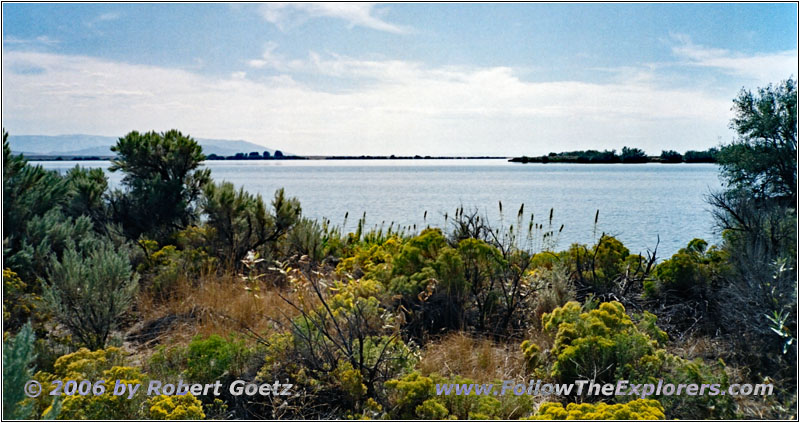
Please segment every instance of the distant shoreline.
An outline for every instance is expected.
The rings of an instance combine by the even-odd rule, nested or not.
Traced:
[[[497,159],[508,160],[509,156],[399,156],[392,155],[386,156],[374,156],[370,155],[354,156],[323,156],[286,156],[279,158],[272,157],[270,158],[250,158],[246,157],[242,158],[227,158],[219,156],[212,158],[207,157],[206,161],[277,161],[300,160],[464,160],[487,159]],[[108,161],[113,160],[116,156],[94,156],[44,155],[25,155],[25,158],[30,161]]]
[[[206,159],[206,161],[285,161],[308,160],[317,161],[340,160],[356,161],[363,160],[506,160],[511,163],[532,164],[642,164],[650,163],[671,164],[712,164],[716,161],[665,161],[657,157],[648,157],[647,161],[631,162],[609,161],[587,161],[578,159],[544,160],[540,157],[518,157],[510,158],[506,156],[288,156],[283,158],[255,159],[246,158],[242,159]],[[25,155],[26,159],[31,162],[58,161],[112,161],[115,156],[63,156]]]

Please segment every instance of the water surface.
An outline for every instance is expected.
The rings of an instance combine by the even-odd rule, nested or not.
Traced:
[[[445,213],[451,216],[461,204],[467,210],[476,208],[494,222],[499,223],[498,203],[503,202],[505,226],[515,223],[520,204],[525,204],[525,225],[533,212],[535,221],[548,227],[549,213],[553,209],[553,230],[565,225],[557,240],[557,248],[564,248],[573,242],[590,243],[603,232],[616,236],[633,252],[652,250],[658,242],[658,257],[668,257],[697,236],[715,242],[713,223],[705,197],[709,192],[720,188],[717,166],[712,164],[522,164],[496,160],[311,160],[307,161],[210,161],[205,163],[215,181],[226,180],[271,200],[276,189],[283,187],[288,194],[299,198],[305,216],[330,219],[333,224],[343,224],[345,213],[349,213],[347,228],[352,229],[365,211],[368,226],[376,225],[443,226]],[[64,171],[75,165],[108,168],[109,162],[53,162],[39,162],[46,168]],[[121,176],[118,172],[109,174],[111,184],[118,186]],[[596,210],[600,212],[597,227],[594,223]]]

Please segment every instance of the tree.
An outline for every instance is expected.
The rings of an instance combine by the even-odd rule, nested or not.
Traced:
[[[43,298],[47,308],[53,313],[54,317],[91,350],[103,349],[110,333],[117,325],[120,317],[127,311],[138,285],[138,276],[132,271],[128,256],[127,248],[117,248],[111,242],[103,240],[79,252],[74,246],[70,246],[64,253],[60,261],[53,258],[46,281],[43,286]]]
[[[261,157],[261,155],[257,152],[250,152],[248,156],[249,159],[260,159]]]
[[[683,156],[679,153],[673,150],[663,150],[660,156],[662,162],[667,163],[681,163],[683,160]]]
[[[647,157],[644,151],[638,148],[623,147],[621,157],[622,163],[644,163],[647,161]]]
[[[263,153],[263,157],[264,159],[268,159],[271,158],[271,155],[269,151],[264,151]]]
[[[739,136],[734,142],[721,148],[718,158],[722,176],[728,187],[727,191],[712,194],[709,199],[718,225],[723,230],[724,250],[729,255],[728,268],[715,304],[720,328],[735,328],[727,334],[737,343],[739,353],[747,359],[750,366],[764,373],[781,372],[788,384],[796,382],[796,345],[787,349],[796,337],[797,291],[796,129],[797,95],[795,80],[789,79],[777,85],[758,89],[756,94],[743,89],[733,102],[735,115],[730,124]]]
[[[129,238],[135,239],[144,234],[162,242],[171,234],[192,224],[197,217],[195,204],[201,193],[201,187],[210,180],[210,169],[197,169],[205,158],[200,145],[193,139],[176,130],[172,130],[162,133],[150,132],[142,134],[134,131],[121,138],[112,149],[119,156],[111,162],[110,172],[121,171],[125,173],[122,183],[126,192],[116,192],[112,197],[112,206],[117,219],[123,226],[124,231]]]
[[[700,151],[690,150],[685,153],[683,158],[686,163],[714,163],[717,161],[718,151],[716,148],[709,148],[708,150]]]
[[[759,88],[756,94],[743,88],[734,102],[733,109],[735,116],[729,126],[737,132],[738,138],[731,144],[723,147],[719,154],[719,162],[730,187],[738,189],[744,189],[761,199],[771,198],[781,200],[789,204],[795,204],[797,200],[796,146],[797,142],[797,94],[796,81],[790,78],[774,86],[771,84],[764,88]]]
[[[277,150],[274,153],[274,158],[279,159],[283,158],[284,156],[282,152],[283,151]]]

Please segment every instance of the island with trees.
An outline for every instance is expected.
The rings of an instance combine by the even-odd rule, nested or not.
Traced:
[[[516,157],[509,160],[510,162],[527,163],[602,163],[606,164],[613,163],[717,163],[717,156],[719,151],[716,147],[700,151],[690,150],[682,154],[672,150],[665,150],[658,156],[647,156],[642,149],[625,146],[619,155],[615,150],[586,150],[556,153],[552,152],[547,155],[530,157],[526,156]]]

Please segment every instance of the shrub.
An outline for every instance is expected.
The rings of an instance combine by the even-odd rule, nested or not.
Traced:
[[[603,303],[596,309],[584,312],[578,302],[571,302],[542,317],[542,325],[545,331],[555,335],[555,344],[551,353],[555,359],[551,375],[561,382],[569,382],[580,379],[587,379],[605,383],[611,383],[629,373],[626,367],[645,356],[653,354],[658,342],[639,329],[625,312],[624,307],[617,302]],[[666,335],[662,333],[656,335],[664,342]]]
[[[546,332],[555,335],[555,342],[551,354],[554,360],[551,376],[561,383],[570,383],[576,380],[592,380],[596,383],[614,383],[618,380],[629,380],[633,383],[657,383],[660,378],[666,383],[688,383],[707,384],[716,383],[727,387],[727,378],[724,365],[709,366],[699,361],[689,362],[673,355],[660,348],[667,340],[667,335],[656,326],[656,316],[646,312],[633,320],[626,314],[623,306],[616,302],[602,303],[595,309],[585,311],[577,302],[571,302],[543,316],[543,327]],[[729,418],[733,416],[730,397],[722,396],[662,396],[661,400],[672,418]]]
[[[57,208],[40,215],[33,216],[24,223],[20,238],[16,243],[15,252],[9,256],[6,265],[17,271],[21,278],[28,281],[36,281],[46,277],[47,271],[53,259],[60,259],[67,248],[73,246],[78,249],[88,248],[97,244],[98,239],[92,231],[92,223],[89,217],[83,216],[76,218],[67,217]],[[29,288],[33,292],[39,292],[40,286],[32,284]]]
[[[582,245],[574,244],[565,252],[561,254],[566,260],[578,283],[591,289],[595,292],[606,292],[614,287],[618,279],[626,269],[628,263],[626,261],[630,254],[629,250],[613,236],[603,235],[591,249]]]
[[[65,396],[61,410],[60,418],[75,420],[104,420],[109,419],[113,420],[136,419],[143,415],[145,400],[141,387],[133,398],[113,394],[113,387],[115,383],[136,385],[145,383],[146,376],[137,369],[132,367],[115,366],[102,372],[99,378],[106,381],[106,392],[101,395],[73,395]],[[78,382],[85,380],[95,383],[97,381],[81,374],[70,379]]]
[[[124,359],[121,349],[110,347],[104,350],[89,351],[86,347],[58,358],[55,363],[53,373],[37,372],[33,378],[41,383],[43,392],[51,392],[55,387],[53,380],[73,380],[79,383],[85,379],[93,383],[105,379],[106,392],[102,395],[72,395],[68,396],[64,394],[62,384],[62,396],[54,398],[46,394],[35,399],[37,412],[47,414],[52,408],[60,407],[59,418],[100,420],[105,419],[138,419],[143,417],[145,400],[141,387],[133,398],[113,395],[113,387],[116,380],[133,384],[142,383],[148,379],[138,368],[124,366]]]
[[[496,419],[518,419],[531,413],[533,406],[532,397],[527,395],[506,395],[498,397],[493,397],[472,393],[468,395],[435,395],[435,384],[457,384],[466,385],[476,383],[472,380],[456,376],[447,379],[435,374],[429,377],[423,376],[415,371],[399,379],[390,380],[386,384],[389,391],[389,401],[392,406],[389,418],[398,419],[479,419],[483,420]],[[501,381],[493,381],[499,385]]]
[[[31,166],[24,157],[12,155],[10,146],[8,142],[8,133],[3,130],[3,225],[4,257],[12,255],[20,250],[22,240],[26,237],[23,233],[28,222],[35,216],[41,216],[51,210],[60,208],[66,201],[67,188],[63,181],[55,171],[47,171],[41,165]]]
[[[116,249],[107,241],[103,241],[97,246],[81,254],[71,247],[66,250],[61,261],[53,259],[48,275],[48,280],[43,287],[43,297],[48,308],[57,320],[63,324],[85,345],[93,349],[104,347],[110,333],[117,325],[120,317],[127,309],[137,288],[138,277],[132,271],[125,249]]]
[[[17,274],[10,269],[7,268],[3,270],[3,317],[4,331],[9,332],[21,328],[24,323],[31,319],[35,321],[43,321],[45,318],[40,302],[42,298],[38,295],[31,293],[28,284],[22,281]]]
[[[705,291],[710,287],[713,278],[720,272],[727,257],[725,253],[714,247],[707,248],[707,243],[700,239],[693,239],[686,247],[681,249],[669,259],[659,264],[656,268],[655,275],[660,283],[656,284],[650,283],[645,285],[645,295],[652,297],[667,294],[673,296],[685,298],[695,298],[706,293]]]
[[[27,381],[31,379],[32,373],[30,366],[34,358],[33,350],[35,338],[30,324],[25,324],[16,336],[3,343],[3,417],[9,419],[27,419],[31,417],[33,407],[29,402],[23,403],[26,398],[24,387]]]
[[[224,182],[219,184],[210,183],[204,186],[201,207],[207,218],[207,223],[211,229],[208,240],[214,252],[229,266],[237,267],[249,251],[259,250],[266,246],[279,240],[295,225],[300,217],[301,211],[299,202],[295,198],[287,199],[282,188],[276,192],[272,204],[273,214],[269,214],[261,196],[249,194],[241,188],[237,191],[232,183]]]
[[[147,418],[157,420],[200,420],[205,419],[205,414],[202,407],[202,402],[194,397],[190,392],[183,395],[176,395],[172,396],[162,395],[152,397],[148,401],[148,413]]]
[[[389,391],[389,399],[394,408],[393,408],[396,418],[401,419],[414,419],[417,415],[417,409],[425,402],[434,396],[434,383],[431,378],[423,376],[417,372],[413,372],[400,379],[395,379],[387,381],[385,385]]]
[[[192,226],[176,234],[178,245],[167,245],[160,248],[156,241],[144,239],[138,241],[139,246],[145,251],[145,260],[137,266],[137,270],[143,277],[147,284],[147,289],[157,297],[166,298],[171,296],[176,285],[181,278],[196,278],[211,273],[216,267],[217,261],[216,257],[211,257],[203,246],[196,246],[197,241],[195,238],[204,236],[207,232],[203,228]]]
[[[217,335],[212,335],[206,338],[196,337],[190,342],[186,350],[187,365],[186,370],[186,377],[193,382],[208,383],[219,379],[226,374],[238,374],[244,366],[248,351],[243,342],[234,340],[227,340]]]
[[[108,187],[108,179],[103,169],[97,168],[90,169],[82,168],[77,165],[68,171],[64,178],[68,191],[68,202],[65,207],[65,211],[72,216],[89,216],[94,224],[95,229],[101,230],[110,219],[109,211],[104,197]]]
[[[559,403],[549,402],[542,404],[537,412],[531,419],[536,420],[661,420],[665,419],[664,408],[657,400],[647,399],[638,399],[630,402],[610,405],[602,402],[596,403],[570,403],[565,406]]]

